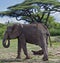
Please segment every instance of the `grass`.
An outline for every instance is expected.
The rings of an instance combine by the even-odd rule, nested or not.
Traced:
[[[31,58],[32,59],[26,60],[24,60],[25,56],[23,52],[23,50],[21,54],[22,59],[15,59],[17,55],[17,39],[14,40],[11,40],[11,43],[9,48],[4,48],[2,45],[2,40],[0,40],[0,63],[21,63],[19,62],[24,63],[60,63],[60,42],[53,42],[53,47],[50,47],[48,44],[48,51],[49,57],[49,61],[44,61],[46,62],[42,61],[43,54],[42,56],[36,55],[38,56],[34,56],[31,51],[32,50],[39,50],[41,48],[35,45],[29,44],[27,44],[27,46],[28,52]]]

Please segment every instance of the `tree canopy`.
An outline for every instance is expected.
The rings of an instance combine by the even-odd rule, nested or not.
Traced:
[[[51,13],[56,12],[60,12],[60,2],[57,1],[59,0],[26,0],[20,4],[17,4],[13,6],[11,6],[7,8],[9,10],[2,12],[0,12],[0,16],[4,16],[17,17],[15,18],[19,21],[20,20],[25,20],[31,23],[35,21],[36,22],[44,22],[43,18],[44,20],[44,16],[46,16],[45,21],[46,25],[48,20],[48,19]],[[20,17],[20,18],[19,19],[19,17]]]

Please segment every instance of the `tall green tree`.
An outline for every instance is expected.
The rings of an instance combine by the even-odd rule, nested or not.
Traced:
[[[8,10],[3,12],[0,12],[0,16],[4,16],[17,17],[15,18],[19,21],[20,20],[26,20],[26,21],[31,23],[34,22],[40,22],[41,24],[41,22],[46,24],[46,26],[48,22],[47,22],[49,17],[52,12],[53,14],[53,11],[57,12],[55,11],[60,12],[60,2],[57,1],[59,0],[25,0],[23,3],[19,4],[17,4],[13,6],[8,7]],[[46,16],[46,18],[43,17]]]

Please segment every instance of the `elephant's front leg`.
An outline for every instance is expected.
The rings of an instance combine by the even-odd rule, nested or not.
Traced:
[[[25,60],[26,59],[30,59],[30,58],[27,51],[26,43],[25,42],[22,46],[24,53],[26,56]]]
[[[26,56],[25,60],[26,59],[30,59],[30,58],[27,51],[26,43],[24,35],[22,34],[21,38],[20,39],[22,48],[23,48],[24,53]]]
[[[20,38],[18,38],[18,45],[17,56],[16,58],[19,58],[20,60],[21,56],[21,45]]]

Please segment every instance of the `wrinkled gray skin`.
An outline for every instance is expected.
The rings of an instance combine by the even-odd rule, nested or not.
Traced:
[[[22,24],[24,25],[20,24],[15,24],[12,26],[8,26],[6,31],[5,32],[3,40],[3,42],[2,42],[4,47],[7,48],[10,46],[10,39],[14,39],[17,38],[18,40],[18,49],[17,54],[18,52],[17,58],[20,58],[21,48],[23,49],[25,56],[26,54],[26,59],[30,59],[29,58],[26,46],[26,41],[28,43],[37,45],[41,47],[44,55],[43,58],[44,61],[48,60],[48,51],[47,47],[48,39],[47,41],[49,34],[48,30],[46,26],[40,23],[34,24],[36,23],[33,24]],[[8,40],[8,44],[6,46],[6,40]]]

